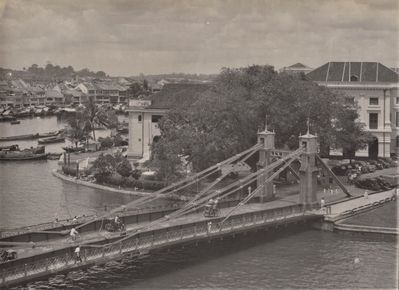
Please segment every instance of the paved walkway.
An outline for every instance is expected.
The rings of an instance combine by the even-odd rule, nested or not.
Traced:
[[[69,232],[64,237],[51,239],[49,242],[39,242],[34,244],[24,243],[29,247],[17,247],[18,257],[25,257],[35,255],[54,250],[77,245],[82,244],[94,243],[94,242],[117,237],[120,236],[120,232],[113,233],[104,230],[100,231],[95,231],[82,233],[80,238],[74,242],[69,236]],[[296,204],[291,195],[289,198],[282,199],[260,204],[260,203],[247,204],[237,209],[233,214],[240,214],[244,213],[290,206]],[[212,220],[212,218],[205,218],[202,213],[195,213],[184,216],[155,225],[150,229],[165,228],[177,225],[207,220]],[[127,234],[134,232],[140,228],[149,224],[149,222],[145,222],[143,223],[127,225]],[[221,210],[221,217],[225,216],[230,212],[231,208],[226,208]],[[34,248],[30,247],[34,245]]]

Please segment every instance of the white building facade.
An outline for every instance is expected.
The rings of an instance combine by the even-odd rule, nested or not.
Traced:
[[[147,160],[150,158],[151,146],[161,134],[158,124],[162,116],[166,114],[167,110],[150,108],[152,102],[149,100],[129,100],[129,145],[127,154],[130,159],[140,159]]]
[[[392,153],[398,153],[399,149],[399,97],[398,93],[399,83],[399,75],[394,71],[379,63],[373,62],[330,62],[318,68],[307,74],[308,78],[322,85],[342,93],[346,96],[348,102],[358,105],[359,121],[365,125],[366,130],[372,134],[374,138],[368,145],[366,149],[357,151],[355,155],[359,157],[367,157],[371,158],[384,157],[390,157]],[[343,155],[342,151],[338,148],[332,148],[330,155]]]

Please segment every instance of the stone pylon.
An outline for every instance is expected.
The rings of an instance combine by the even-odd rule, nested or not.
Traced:
[[[317,142],[317,136],[310,134],[308,130],[307,134],[303,135],[299,137],[299,146],[305,150],[305,152],[301,154],[301,166],[299,170],[300,182],[300,202],[304,207],[306,209],[313,209],[319,207],[319,203],[317,197],[317,179],[318,169],[316,165],[316,157],[318,145]]]
[[[259,151],[259,160],[257,164],[257,169],[260,170],[265,168],[271,164],[271,156],[272,152],[275,148],[275,133],[268,131],[266,127],[264,131],[258,132],[257,137],[258,135],[258,144],[262,144],[262,148]],[[265,202],[274,199],[273,186],[272,180],[265,185],[265,181],[273,174],[273,170],[272,172],[265,173],[258,176],[257,181],[257,187],[260,188],[259,199],[260,197],[260,202]]]

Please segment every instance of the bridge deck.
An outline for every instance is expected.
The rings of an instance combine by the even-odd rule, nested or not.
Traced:
[[[16,247],[19,259],[20,258],[37,255],[46,252],[64,248],[65,247],[69,247],[73,245],[93,243],[111,239],[120,236],[120,232],[111,233],[104,230],[100,231],[94,231],[82,233],[80,238],[76,241],[72,241],[69,235],[59,238],[54,238],[47,242],[42,242],[34,243],[35,247]],[[242,214],[264,210],[284,207],[297,204],[298,203],[292,200],[296,197],[291,196],[281,200],[277,200],[266,203],[256,203],[243,205],[234,212],[234,215]],[[207,220],[212,221],[213,218],[205,218],[202,213],[194,213],[164,222],[151,228],[152,230],[187,224],[194,222],[203,221]],[[149,224],[149,221],[137,224],[130,224],[126,225],[127,234],[133,232],[139,228]],[[224,217],[232,208],[226,208],[221,210],[220,217]]]
[[[100,231],[94,231],[82,233],[80,238],[75,242],[70,239],[69,234],[58,238],[53,238],[49,241],[45,242],[39,242],[35,243],[35,248],[17,245],[15,248],[20,258],[37,255],[43,253],[79,244],[97,243],[118,237],[120,234],[119,232],[113,233],[104,230]],[[318,193],[319,198],[324,197],[328,203],[331,202],[341,201],[330,206],[330,210],[325,217],[328,219],[333,219],[340,216],[343,213],[368,204],[379,201],[392,195],[392,192],[378,193],[369,195],[368,200],[361,197],[352,199],[347,199],[342,192],[335,194],[324,193],[322,189]],[[235,215],[263,210],[272,209],[297,204],[299,200],[299,194],[288,194],[289,190],[278,192],[281,199],[265,203],[255,203],[243,205],[234,212]],[[210,218],[206,218],[200,213],[194,213],[179,218],[168,221],[151,228],[154,229],[166,228],[177,225],[181,225],[191,223],[196,221],[213,220]],[[149,223],[150,222],[142,222],[138,224],[127,224],[126,227],[128,234]],[[226,216],[231,208],[221,209],[221,217]],[[358,189],[350,191],[355,195],[361,196],[363,190]],[[325,212],[319,211],[314,212],[318,214],[325,214]]]

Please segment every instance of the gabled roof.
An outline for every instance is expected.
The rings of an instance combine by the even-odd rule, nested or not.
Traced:
[[[294,64],[290,66],[287,67],[290,68],[303,68],[301,69],[305,68],[309,68],[309,67],[301,63],[297,63],[295,64]]]
[[[178,105],[188,105],[194,103],[202,94],[211,89],[212,86],[209,84],[175,83],[177,84],[165,84],[161,90],[153,95],[149,98],[153,103],[147,108],[156,109],[169,109]]]
[[[399,82],[399,75],[395,72],[382,64],[377,62],[329,62],[306,74],[307,78],[314,81],[325,82],[391,82],[389,83]]]

